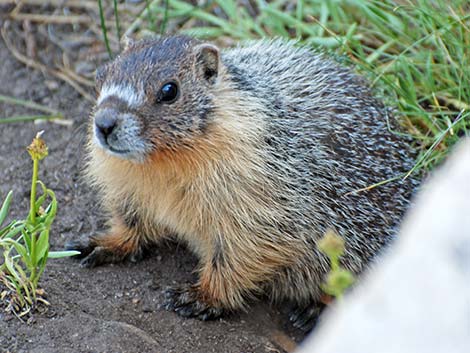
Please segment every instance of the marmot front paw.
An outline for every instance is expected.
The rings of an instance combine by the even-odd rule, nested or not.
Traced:
[[[80,259],[80,267],[89,268],[93,268],[104,264],[117,263],[128,259],[132,262],[137,262],[141,260],[143,256],[142,251],[138,251],[131,254],[126,254],[119,251],[117,252],[110,249],[99,244],[99,238],[93,238],[85,240],[71,241],[65,244],[65,250],[76,250],[82,253],[75,258]]]

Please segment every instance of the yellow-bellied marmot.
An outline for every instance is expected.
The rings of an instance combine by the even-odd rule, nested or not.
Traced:
[[[120,56],[97,71],[96,83],[99,94],[91,123],[88,174],[100,190],[104,206],[111,213],[110,230],[104,235],[92,237],[88,244],[74,243],[68,247],[83,250],[82,264],[89,267],[138,255],[145,246],[171,234],[186,243],[200,258],[199,281],[192,286],[172,289],[167,292],[165,307],[185,316],[209,319],[244,306],[247,298],[265,293],[278,300],[291,300],[298,306],[291,317],[295,326],[306,328],[312,325],[315,305],[321,294],[320,286],[329,268],[328,260],[317,250],[316,242],[329,227],[346,239],[347,250],[343,260],[344,266],[357,273],[391,240],[416,183],[412,180],[390,182],[361,194],[354,191],[398,175],[412,167],[413,155],[406,142],[387,129],[388,111],[371,93],[365,81],[337,63],[307,49],[282,40],[252,42],[237,48],[220,51],[216,46],[183,36],[132,42]]]

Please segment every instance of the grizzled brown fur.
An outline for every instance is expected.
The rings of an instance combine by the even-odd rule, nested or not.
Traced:
[[[84,265],[91,266],[138,255],[142,248],[171,234],[187,244],[200,258],[199,281],[189,288],[181,287],[168,291],[165,307],[182,315],[206,319],[218,317],[224,312],[244,308],[247,299],[265,293],[275,300],[290,300],[298,306],[292,318],[297,326],[307,328],[312,325],[315,305],[321,297],[320,286],[329,267],[328,261],[316,248],[317,241],[329,227],[346,239],[347,252],[343,259],[343,265],[357,273],[392,239],[415,185],[414,180],[394,181],[365,192],[354,191],[401,174],[412,166],[413,156],[406,142],[387,130],[387,119],[394,126],[386,108],[371,93],[365,81],[345,68],[319,54],[282,40],[252,42],[240,47],[219,52],[217,47],[187,37],[179,36],[132,43],[119,57],[97,72],[98,101],[91,124],[88,173],[91,181],[99,187],[104,205],[111,215],[108,234],[91,238],[90,244],[70,246],[84,250]]]

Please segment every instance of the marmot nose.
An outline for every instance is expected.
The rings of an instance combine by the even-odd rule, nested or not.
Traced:
[[[116,120],[117,113],[112,110],[106,109],[106,110],[98,112],[95,118],[95,125],[98,131],[106,141],[107,138],[113,131],[117,125],[117,118]]]

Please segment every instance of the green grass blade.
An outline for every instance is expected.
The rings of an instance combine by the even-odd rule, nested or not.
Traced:
[[[225,33],[223,29],[215,27],[197,27],[193,28],[190,28],[184,29],[180,31],[181,34],[185,34],[199,38],[203,39],[204,38],[212,38],[224,35]]]
[[[149,0],[146,0],[146,10],[147,20],[149,24],[149,28],[153,31],[156,32],[156,22],[151,9],[155,3],[161,2],[158,0],[159,1],[154,1],[151,3],[150,4]]]
[[[34,102],[25,100],[18,98],[2,95],[0,95],[0,101],[10,104],[18,105],[33,109],[54,115],[59,115],[57,111],[48,107],[38,104]]]
[[[49,251],[48,256],[48,258],[60,258],[74,256],[82,254],[78,251],[74,251],[74,250],[72,251]]]
[[[161,22],[160,34],[163,35],[165,34],[166,29],[169,17],[169,4],[170,0],[165,0],[164,3],[164,11],[162,23]]]
[[[41,261],[46,255],[47,257],[47,252],[49,249],[49,230],[45,228],[40,234],[37,240],[36,248],[37,254],[37,262]]]
[[[116,29],[117,37],[120,41],[121,36],[121,31],[119,17],[118,8],[118,4],[117,0],[113,0],[113,8],[114,12]],[[120,47],[120,42],[119,43],[119,49]]]
[[[229,19],[233,20],[236,18],[237,14],[237,6],[235,1],[231,0],[215,0],[215,1],[220,7],[222,9]]]
[[[63,119],[63,115],[61,114],[56,114],[54,115],[23,115],[11,117],[4,118],[0,118],[0,124],[9,123],[20,123],[41,120],[49,121]]]
[[[407,178],[424,164],[434,150],[442,141],[447,134],[451,131],[453,127],[463,120],[465,116],[463,110],[460,115],[446,130],[441,132],[437,137],[436,139],[426,152],[421,156],[415,164],[408,172],[404,177],[403,179]]]
[[[3,236],[3,229],[0,233],[0,239],[9,239],[13,238],[17,235],[22,232],[25,227],[25,224],[23,223],[18,224],[20,225],[14,225],[17,223],[13,222],[9,227],[5,229],[5,233]]]
[[[299,24],[303,22],[304,14],[304,0],[298,0],[296,6],[296,18]],[[299,27],[297,27],[296,30],[296,35],[299,39],[301,37],[302,33],[302,29]]]
[[[27,250],[23,245],[16,241],[14,241],[10,239],[8,240],[11,240],[11,244],[15,249],[20,256],[22,261],[25,263],[28,268],[31,266],[31,261],[30,263],[29,258]]]
[[[11,253],[11,248],[4,250],[5,254],[4,255],[4,263],[7,269],[9,274],[15,279],[15,281],[21,284],[22,283],[22,279],[20,274],[16,271],[15,265],[12,259],[9,255],[10,251]]]
[[[25,227],[21,230],[22,236],[22,238],[29,252],[31,251],[31,233],[29,229],[27,224],[25,224]]]
[[[13,192],[14,191],[9,191],[4,201],[0,210],[0,226],[2,225],[8,213],[12,198]]]
[[[106,24],[103,7],[102,0],[98,0],[99,12],[100,20],[100,24],[106,49],[108,53],[110,59],[114,57],[113,56],[110,46],[107,31]]]
[[[48,196],[52,199],[51,200],[50,206],[47,211],[47,216],[44,222],[44,224],[46,228],[50,228],[51,225],[56,215],[57,211],[57,202],[55,194],[52,190],[48,189],[47,192]]]
[[[296,28],[300,31],[310,36],[316,36],[317,34],[313,27],[284,12],[277,9],[272,6],[266,6],[264,9],[265,14],[274,20],[280,23],[284,26],[290,27],[292,28]]]

